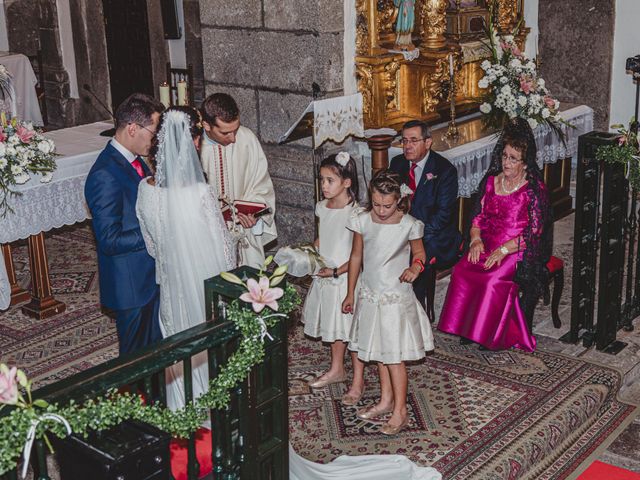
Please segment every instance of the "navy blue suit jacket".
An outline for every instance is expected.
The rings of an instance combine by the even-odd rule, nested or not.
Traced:
[[[97,243],[101,304],[114,310],[123,310],[142,307],[149,302],[158,289],[155,277],[155,261],[147,252],[135,210],[138,193],[138,185],[141,179],[136,171],[121,153],[109,143],[97,158],[88,175],[85,186],[85,197],[93,218],[93,227]],[[141,161],[146,175],[150,175],[147,166]]]
[[[410,214],[423,222],[425,226],[423,239],[428,261],[435,256],[438,266],[444,267],[449,266],[457,261],[459,253],[459,248],[462,238],[457,226],[457,216],[458,177],[456,168],[445,158],[431,150],[428,159],[422,172],[420,179],[416,179],[417,187],[411,206]],[[392,159],[390,169],[400,175],[403,182],[409,185],[409,178],[410,162],[401,154]],[[427,174],[432,174],[431,180],[427,180]]]

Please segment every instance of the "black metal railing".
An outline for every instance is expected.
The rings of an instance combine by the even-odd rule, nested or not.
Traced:
[[[228,407],[224,410],[211,410],[213,479],[288,479],[287,376],[287,321],[282,321],[268,331],[275,340],[267,342],[264,362],[252,369],[248,379],[234,389]],[[115,359],[39,389],[34,394],[34,398],[43,398],[50,403],[67,404],[72,400],[78,403],[103,395],[111,389],[128,387],[134,391],[143,390],[146,399],[155,399],[166,405],[165,369],[179,362],[183,362],[185,398],[188,404],[193,398],[191,357],[201,352],[207,351],[210,379],[215,378],[220,369],[237,349],[240,335],[235,325],[225,319],[225,305],[241,293],[241,289],[217,277],[205,281],[205,296],[207,304],[207,322],[167,338],[138,352]],[[49,480],[46,461],[46,449],[42,440],[36,440],[32,457],[35,480]],[[199,471],[195,447],[195,433],[188,438],[188,479],[197,479]],[[241,277],[255,273],[253,269],[242,267],[234,272]],[[8,480],[18,479],[15,469],[3,477]]]

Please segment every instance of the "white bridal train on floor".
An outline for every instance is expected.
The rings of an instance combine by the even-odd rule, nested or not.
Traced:
[[[402,455],[379,455],[341,456],[327,464],[321,464],[310,461],[298,455],[289,444],[289,480],[426,480],[442,480],[442,475],[435,469],[431,467],[420,467]]]

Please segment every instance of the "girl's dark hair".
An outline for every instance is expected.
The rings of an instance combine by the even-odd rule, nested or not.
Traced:
[[[398,208],[405,214],[409,212],[410,208],[410,199],[409,195],[402,197],[400,189],[401,183],[399,174],[395,173],[390,170],[381,170],[375,174],[370,183],[368,189],[369,202],[367,207],[367,211],[371,211],[373,207],[372,202],[372,195],[374,191],[384,195],[393,194],[398,201]]]
[[[534,310],[539,298],[548,293],[548,280],[546,266],[551,254],[553,242],[553,221],[548,194],[541,171],[537,163],[537,149],[533,133],[527,121],[517,117],[506,123],[492,154],[492,161],[479,186],[477,198],[472,210],[470,218],[472,221],[482,210],[481,201],[484,195],[488,179],[502,173],[502,156],[505,145],[509,145],[522,152],[522,160],[526,167],[526,177],[529,187],[527,193],[529,197],[528,208],[529,221],[522,234],[524,245],[523,258],[517,267],[514,281],[518,284],[520,292],[519,301],[531,331]]]
[[[167,112],[176,111],[185,113],[189,121],[189,127],[192,138],[195,139],[200,136],[201,136],[203,131],[202,120],[200,113],[196,108],[189,106],[172,106],[165,111],[161,117],[157,128],[157,132],[160,132],[164,122],[165,115]],[[155,158],[157,154],[158,146],[158,136],[156,135],[153,140],[149,155],[154,171],[156,166],[156,162]]]
[[[359,188],[356,163],[354,159],[349,155],[349,160],[344,167],[336,161],[336,154],[329,156],[322,160],[319,168],[329,168],[341,178],[344,180],[349,178],[351,181],[351,185],[347,190],[351,203],[355,204],[359,202]]]

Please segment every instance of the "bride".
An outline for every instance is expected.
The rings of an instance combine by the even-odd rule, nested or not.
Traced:
[[[140,182],[136,210],[147,249],[156,261],[156,281],[160,286],[160,322],[163,338],[192,327],[205,321],[204,280],[235,267],[235,249],[219,209],[216,190],[205,182],[197,150],[202,129],[198,111],[190,107],[172,107],[163,113],[157,138],[156,167],[155,181],[150,177]],[[167,406],[173,410],[185,407],[182,364],[178,363],[166,370]],[[197,398],[208,389],[208,375],[206,351],[192,357],[193,377],[193,398]]]
[[[197,111],[188,107],[172,107],[165,112],[162,118],[157,141],[158,145],[156,157],[157,167],[155,183],[151,177],[140,183],[137,207],[137,213],[147,248],[156,261],[157,281],[160,286],[161,303],[160,312],[162,333],[165,337],[189,328],[205,320],[203,280],[235,267],[235,250],[232,239],[223,221],[218,205],[216,192],[205,183],[196,148],[201,132]],[[314,463],[298,455],[289,444],[289,479],[295,480],[385,480],[392,478],[407,480],[441,480],[441,476],[434,468],[418,466],[402,455],[379,455],[343,456],[327,464]],[[170,409],[184,407],[182,366],[178,364],[167,370],[167,402]],[[193,357],[194,399],[207,389],[208,376],[205,351]]]

